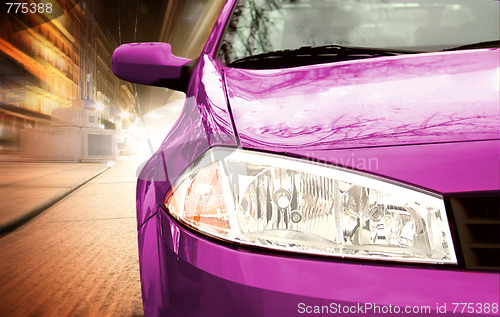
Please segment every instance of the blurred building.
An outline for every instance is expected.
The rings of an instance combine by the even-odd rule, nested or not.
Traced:
[[[99,110],[101,127],[113,128],[116,115],[123,109],[128,109],[135,101],[130,86],[126,85],[112,74],[111,67],[111,55],[117,43],[96,24],[93,16],[94,0],[79,1],[73,0],[53,0],[65,13],[47,22],[36,20],[41,18],[36,14],[2,16],[0,24],[0,150],[19,150],[21,129],[42,126],[50,124],[53,109],[75,107]]]

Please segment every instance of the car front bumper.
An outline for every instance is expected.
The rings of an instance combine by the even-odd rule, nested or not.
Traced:
[[[138,230],[143,299],[146,316],[336,316],[397,316],[447,316],[451,315],[484,316],[498,316],[500,274],[465,271],[427,266],[420,267],[408,265],[383,265],[379,262],[350,261],[320,257],[306,257],[268,252],[219,242],[196,233],[180,224],[161,209]],[[486,307],[490,307],[489,314],[485,314]]]

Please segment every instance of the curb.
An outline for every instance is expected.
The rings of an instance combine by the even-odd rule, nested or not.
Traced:
[[[15,230],[21,226],[25,224],[47,209],[54,205],[61,200],[66,197],[73,192],[97,177],[111,168],[107,167],[79,184],[72,187],[66,191],[58,195],[51,198],[47,201],[35,207],[28,212],[19,217],[8,222],[6,224],[0,225],[0,238],[9,233]]]

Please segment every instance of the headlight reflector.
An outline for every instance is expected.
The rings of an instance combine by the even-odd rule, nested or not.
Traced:
[[[169,213],[185,224],[201,232],[228,241],[286,251],[354,258],[380,259],[424,263],[457,263],[443,201],[438,195],[362,173],[291,158],[237,149],[216,148],[210,150],[187,170],[173,186],[165,201],[165,206]]]

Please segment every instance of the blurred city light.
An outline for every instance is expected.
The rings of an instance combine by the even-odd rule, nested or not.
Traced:
[[[139,2],[134,0],[101,1],[95,0],[54,0],[59,11],[57,18],[43,19],[33,15],[25,16],[0,14],[0,158],[8,154],[23,156],[27,160],[27,151],[32,159],[41,159],[47,151],[51,156],[46,159],[59,160],[60,152],[67,152],[67,147],[57,146],[68,143],[76,149],[82,148],[89,149],[88,153],[71,156],[68,160],[79,162],[91,157],[91,152],[103,159],[102,153],[110,152],[101,145],[111,137],[112,155],[129,155],[131,151],[130,139],[134,136],[137,141],[145,142],[145,147],[137,150],[146,153],[141,155],[150,157],[152,148],[156,150],[177,118],[183,103],[169,89],[136,86],[120,80],[112,74],[110,61],[114,49],[125,42],[158,41],[171,43],[175,54],[183,57],[198,58],[225,0],[200,0]],[[85,137],[62,141],[47,139],[48,134],[70,139],[69,133],[62,133],[63,126],[84,133]],[[54,144],[53,149],[31,149],[26,150],[26,144],[42,144],[35,139],[43,134],[45,143]],[[25,142],[28,136],[33,143]],[[72,111],[59,111],[66,108]],[[25,140],[21,143],[21,134]]]
[[[130,113],[127,111],[122,111],[120,114],[120,118],[123,120],[128,120],[130,117]]]
[[[131,158],[136,168],[140,170],[144,164],[151,156],[151,148],[148,146],[151,145],[153,151],[157,151],[159,147],[174,124],[180,115],[186,98],[185,94],[180,92],[174,92],[171,97],[164,106],[155,109],[147,113],[143,117],[144,121],[140,120],[136,118],[135,122],[130,125],[126,133]]]

